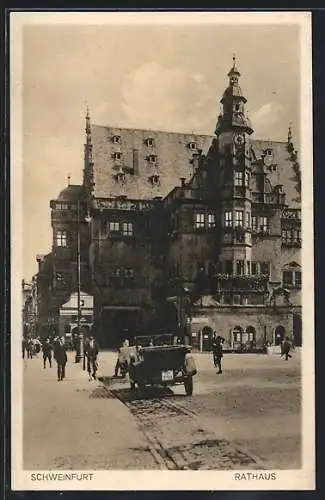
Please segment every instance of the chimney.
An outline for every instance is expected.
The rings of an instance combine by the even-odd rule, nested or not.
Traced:
[[[185,180],[187,180],[183,177],[180,178],[181,183],[181,187],[184,188],[185,186]]]
[[[133,149],[133,174],[135,175],[139,175],[139,150],[137,149]]]

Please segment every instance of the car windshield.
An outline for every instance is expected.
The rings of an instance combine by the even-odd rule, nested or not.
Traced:
[[[135,342],[136,346],[147,347],[152,346],[173,345],[177,345],[181,343],[181,339],[176,335],[170,334],[163,334],[159,335],[151,335],[139,336],[135,337]]]

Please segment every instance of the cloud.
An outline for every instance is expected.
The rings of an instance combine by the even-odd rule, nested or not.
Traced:
[[[176,131],[186,131],[202,129],[206,128],[211,112],[211,105],[216,104],[211,94],[211,90],[208,85],[204,76],[199,73],[191,73],[181,68],[166,68],[154,62],[144,64],[125,78],[122,93],[123,111],[129,127],[146,128]]]
[[[274,102],[270,102],[265,104],[256,111],[250,116],[255,133],[255,134],[262,138],[270,138],[275,139],[279,138],[283,139],[282,133],[285,128],[288,125],[284,123],[285,109],[283,106],[278,103]]]

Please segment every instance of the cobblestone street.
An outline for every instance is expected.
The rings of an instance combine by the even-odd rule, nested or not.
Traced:
[[[226,354],[224,358],[224,374],[216,375],[209,354],[195,354],[198,372],[195,378],[193,396],[185,397],[183,385],[164,392],[148,393],[145,400],[134,399],[130,395],[128,382],[112,378],[116,353],[104,352],[99,355],[99,382],[89,382],[80,365],[75,365],[71,354],[67,367],[67,380],[57,383],[55,368],[43,370],[41,358],[24,361],[24,469],[211,469],[252,469],[263,468],[292,469],[301,467],[300,449],[301,445],[300,420],[300,354],[298,350],[288,363],[276,355]]]

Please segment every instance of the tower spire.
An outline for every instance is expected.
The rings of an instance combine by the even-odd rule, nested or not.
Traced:
[[[223,132],[228,131],[232,131],[232,132],[241,130],[241,132],[251,135],[253,131],[249,118],[246,116],[245,105],[247,101],[238,83],[240,74],[236,64],[236,56],[233,54],[233,64],[227,75],[229,79],[228,85],[223,94],[221,101],[220,101],[223,107],[223,113],[219,115],[215,132],[218,135]]]
[[[91,124],[90,111],[87,103],[86,108],[85,124],[86,140],[84,152],[84,178],[83,183],[85,187],[91,190],[93,189],[93,164],[92,141],[92,135]]]
[[[86,126],[85,130],[86,132],[87,144],[91,144],[91,123],[90,112],[88,104],[87,103],[86,110]]]

